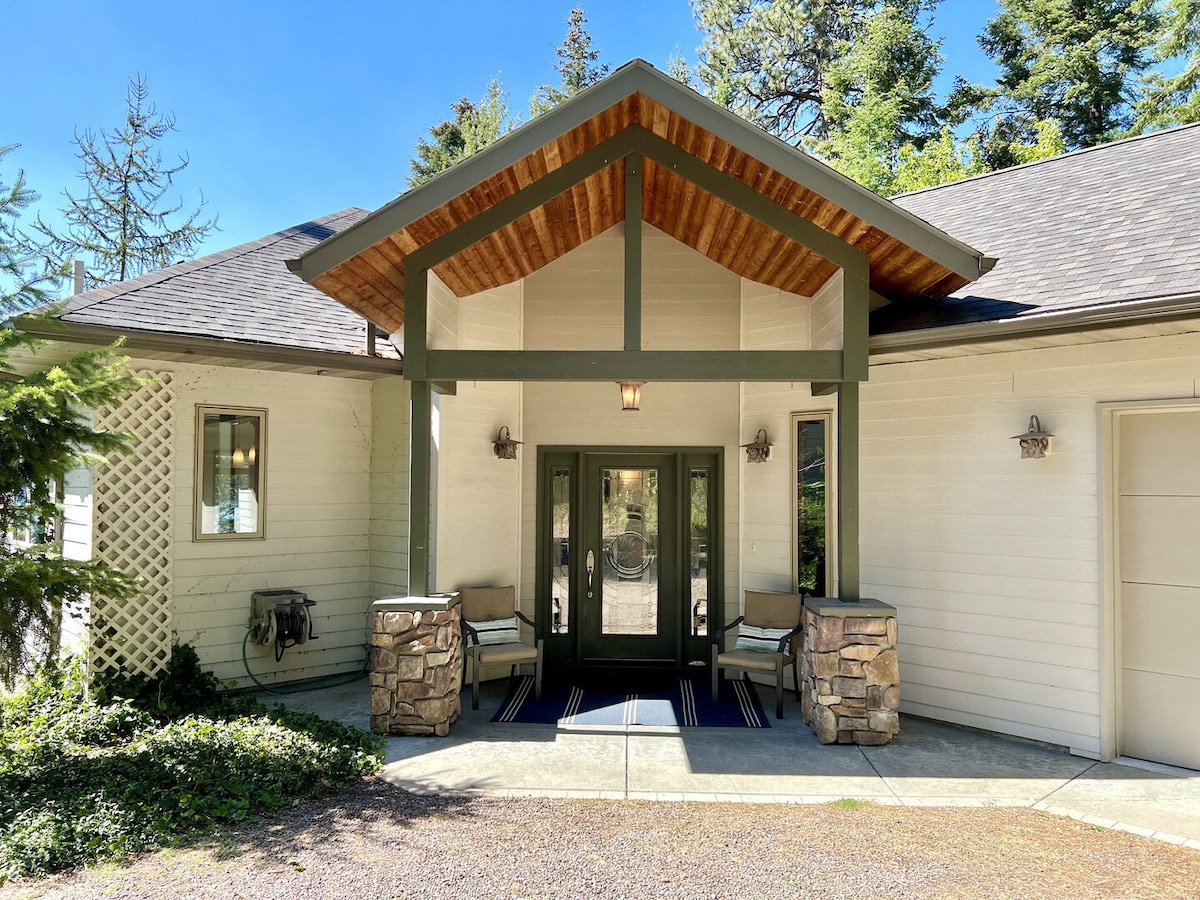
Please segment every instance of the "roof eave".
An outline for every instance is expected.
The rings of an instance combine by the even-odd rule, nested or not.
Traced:
[[[1004,319],[873,335],[869,340],[869,352],[877,354],[922,351],[969,344],[977,344],[1098,329],[1150,321],[1168,321],[1200,317],[1200,294],[1190,293],[1065,309],[1057,309]]]
[[[33,316],[19,316],[12,320],[13,326],[20,331],[47,340],[94,345],[110,344],[119,339],[124,339],[124,348],[130,351],[165,353],[296,366],[304,368],[339,370],[380,375],[399,375],[403,373],[403,360],[392,358],[210,338],[166,332],[157,332],[73,323]]]
[[[422,185],[401,196],[287,263],[289,269],[310,283],[328,271],[440,207],[476,185],[629,96],[641,93],[774,169],[794,178],[798,166],[803,175],[794,180],[966,279],[973,282],[994,265],[995,260],[870,191],[817,160],[672,79],[639,58],[545,114],[504,137]]]

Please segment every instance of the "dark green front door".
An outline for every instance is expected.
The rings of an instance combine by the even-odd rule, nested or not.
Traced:
[[[645,662],[671,662],[677,658],[679,625],[678,534],[675,458],[669,455],[623,455],[589,454],[585,457],[582,529],[583,590],[581,608],[581,655],[584,663],[614,660]]]
[[[539,613],[548,624],[547,657],[552,661],[582,665],[613,664],[681,665],[705,657],[709,607],[719,607],[719,564],[707,548],[719,546],[718,503],[720,453],[715,451],[584,450],[542,450],[539,483]]]

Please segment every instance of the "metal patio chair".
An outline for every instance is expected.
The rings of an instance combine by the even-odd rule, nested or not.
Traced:
[[[794,688],[799,697],[798,662],[803,596],[799,594],[782,594],[745,591],[744,614],[723,627],[716,628],[712,635],[711,666],[712,701],[716,706],[722,669],[740,669],[745,677],[750,671],[776,674],[776,718],[783,719],[784,669],[792,665]],[[738,628],[738,639],[733,650],[722,650],[725,633]]]
[[[460,589],[464,650],[464,682],[468,657],[472,662],[472,709],[479,709],[480,668],[485,665],[511,665],[510,679],[516,676],[518,664],[529,662],[534,664],[535,699],[540,700],[542,691],[543,647],[544,640],[541,627],[516,609],[515,585],[500,587],[475,587]],[[518,620],[532,627],[534,640],[532,644],[521,639]]]

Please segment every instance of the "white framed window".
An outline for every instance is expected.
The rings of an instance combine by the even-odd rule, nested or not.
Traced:
[[[194,514],[194,540],[256,539],[264,537],[266,449],[266,410],[198,405],[196,417],[196,472]]]

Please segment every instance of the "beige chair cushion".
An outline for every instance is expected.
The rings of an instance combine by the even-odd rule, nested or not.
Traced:
[[[798,594],[783,594],[749,591],[745,591],[745,623],[761,627],[793,629],[800,624],[803,604],[803,596]]]
[[[731,666],[740,668],[774,672],[777,664],[778,655],[774,653],[767,653],[743,649],[735,649],[718,654],[717,661],[718,666]],[[795,657],[790,653],[784,655],[784,666],[791,665]]]
[[[538,655],[536,647],[521,643],[504,643],[506,644],[482,645],[474,648],[474,653],[480,665],[505,664],[523,661],[535,661]]]
[[[463,617],[471,622],[513,617],[516,606],[515,584],[501,587],[469,587],[460,590],[461,611]]]

